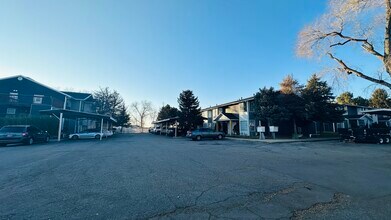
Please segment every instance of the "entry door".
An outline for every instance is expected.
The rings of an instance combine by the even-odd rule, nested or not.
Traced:
[[[223,127],[222,131],[226,134],[228,134],[228,122],[222,122],[222,129]]]

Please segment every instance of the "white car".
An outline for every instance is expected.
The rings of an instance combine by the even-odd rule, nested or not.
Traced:
[[[113,136],[114,132],[113,134],[113,131],[109,130],[103,130],[103,136],[105,137],[109,137]]]
[[[99,131],[101,130],[93,129],[88,129],[81,132],[75,133],[69,135],[69,139],[75,140],[80,139],[100,139],[101,135],[103,136],[101,137],[107,137],[108,135],[109,134],[104,132],[102,133]]]

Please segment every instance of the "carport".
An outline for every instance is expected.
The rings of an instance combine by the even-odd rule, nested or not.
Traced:
[[[65,109],[55,109],[51,110],[44,110],[40,111],[41,114],[54,116],[55,117],[59,119],[59,123],[57,140],[59,141],[61,140],[63,121],[63,119],[78,119],[83,118],[96,120],[101,122],[100,125],[100,133],[102,134],[103,132],[103,125],[106,120],[107,123],[112,122],[116,122],[116,120],[110,116],[106,115],[97,114],[77,111]],[[101,141],[103,135],[100,135],[100,139]]]
[[[169,118],[157,121],[152,122],[152,125],[153,123],[156,127],[156,125],[160,125],[161,129],[162,128],[164,124],[166,127],[166,137],[168,134],[168,127],[170,124],[174,124],[175,125],[174,129],[175,127],[175,132],[174,137],[177,137],[177,130],[178,122],[177,122],[179,118],[180,117],[172,117],[174,118]],[[161,131],[160,134],[161,136]]]

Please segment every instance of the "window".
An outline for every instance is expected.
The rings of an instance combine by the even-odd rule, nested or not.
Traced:
[[[255,108],[255,102],[253,101],[249,101],[249,112],[254,112]]]
[[[18,92],[10,92],[9,97],[9,101],[14,103],[17,102],[18,102]]]
[[[212,111],[210,109],[208,112],[208,118],[212,118]]]
[[[248,130],[248,122],[246,121],[240,121],[240,128],[241,132],[247,132]]]
[[[41,95],[34,95],[33,99],[33,103],[36,104],[42,104],[43,96]]]
[[[14,108],[7,108],[7,113],[5,114],[10,115],[15,115],[16,113],[16,109]]]
[[[250,127],[250,131],[252,132],[255,132],[255,120],[250,120],[249,122],[250,126],[249,124]]]

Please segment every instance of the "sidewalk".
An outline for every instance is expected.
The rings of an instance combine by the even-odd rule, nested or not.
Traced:
[[[285,143],[304,142],[312,142],[325,141],[340,140],[340,138],[334,138],[336,137],[328,138],[316,138],[298,139],[263,139],[265,140],[257,139],[238,138],[231,137],[227,137],[225,138],[229,140],[246,141],[255,142],[270,143],[268,144],[277,143]]]

